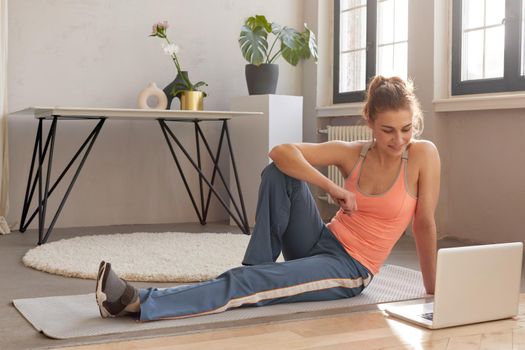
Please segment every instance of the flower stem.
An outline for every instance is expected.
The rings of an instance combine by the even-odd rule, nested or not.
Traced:
[[[177,71],[180,72],[181,72],[181,69],[180,64],[177,57],[175,53],[174,52],[171,56],[176,66]],[[167,37],[165,36],[163,36],[163,37],[170,46],[171,44],[171,43]]]

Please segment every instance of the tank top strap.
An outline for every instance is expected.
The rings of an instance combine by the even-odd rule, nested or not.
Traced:
[[[402,159],[406,161],[408,160],[408,147],[406,147],[402,155]]]
[[[357,162],[354,166],[349,175],[348,178],[355,182],[356,178],[360,172],[360,169],[364,160],[369,149],[372,144],[372,142],[364,144],[360,152],[359,158]]]
[[[360,153],[360,158],[365,158],[367,153],[372,145],[373,144],[373,140],[372,142],[367,143],[364,145],[363,146]]]
[[[408,171],[407,167],[408,161],[409,149],[407,146],[404,151],[402,155],[402,164],[403,162],[401,169],[402,173],[400,177],[400,181],[402,177],[402,179],[405,190],[408,195],[409,191],[408,180]]]

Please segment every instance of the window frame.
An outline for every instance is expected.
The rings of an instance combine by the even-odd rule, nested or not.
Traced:
[[[366,90],[346,92],[339,92],[339,85],[340,81],[339,76],[340,71],[339,67],[340,61],[340,56],[339,52],[340,48],[340,0],[334,0],[334,37],[333,47],[334,61],[333,78],[333,104],[359,102],[364,102]],[[367,1],[366,14],[367,19],[366,30],[366,60],[365,87],[376,72],[376,47],[377,25],[377,1]]]
[[[461,81],[462,34],[462,8],[463,0],[452,0],[452,33],[451,72],[451,96],[499,92],[508,92],[525,90],[525,76],[521,75],[521,22],[522,0],[506,0],[505,18],[504,71],[504,76],[500,78],[477,79],[473,80]]]

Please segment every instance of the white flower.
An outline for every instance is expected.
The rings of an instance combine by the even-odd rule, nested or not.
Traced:
[[[170,56],[172,56],[178,53],[179,49],[179,47],[175,44],[174,43],[170,44],[163,43],[162,46],[164,53]]]

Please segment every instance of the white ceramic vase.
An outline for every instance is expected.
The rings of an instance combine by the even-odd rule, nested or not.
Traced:
[[[166,94],[159,88],[157,86],[154,82],[151,82],[146,88],[142,90],[138,96],[138,107],[141,109],[156,109],[165,110],[168,104],[168,100]],[[157,98],[157,104],[154,106],[148,106],[148,99],[153,96]]]

